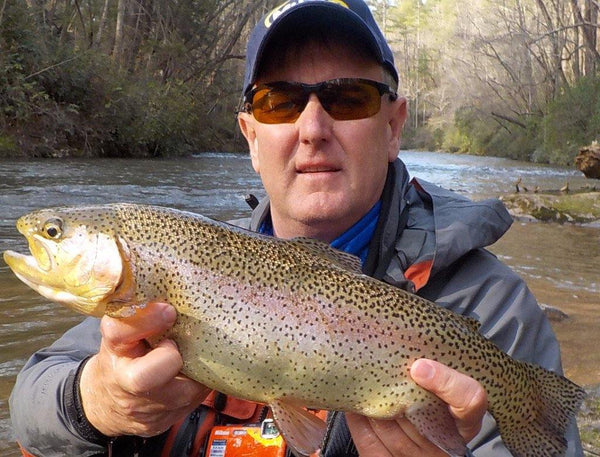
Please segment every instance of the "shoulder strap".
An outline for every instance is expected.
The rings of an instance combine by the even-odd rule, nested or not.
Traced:
[[[328,425],[326,437],[325,437],[321,454],[324,457],[358,457],[358,453],[353,441],[345,419],[345,414],[341,412],[331,412],[328,416],[327,425]]]
[[[216,412],[212,409],[206,406],[202,405],[194,411],[180,423],[173,427],[174,433],[170,433],[165,444],[162,457],[167,457],[166,453],[168,450],[168,457],[180,457],[185,456],[200,455],[201,448],[194,454],[196,439],[200,437],[200,448],[202,447],[202,443],[212,427],[216,424]]]

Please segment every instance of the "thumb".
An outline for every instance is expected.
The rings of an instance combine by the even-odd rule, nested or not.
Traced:
[[[487,395],[482,385],[474,379],[442,364],[428,359],[418,359],[411,367],[411,376],[415,382],[425,389],[433,393],[449,405],[451,414],[456,420],[456,424],[460,434],[469,442],[480,430],[483,417],[487,409]]]

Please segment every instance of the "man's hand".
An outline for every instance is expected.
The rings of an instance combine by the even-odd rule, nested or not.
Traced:
[[[474,438],[481,428],[481,423],[487,408],[487,395],[479,382],[440,363],[425,359],[421,359],[414,362],[411,368],[411,376],[415,382],[436,395],[448,404],[451,415],[455,418],[459,433],[467,442]],[[447,454],[420,434],[414,426],[405,418],[394,420],[376,420],[355,414],[346,414],[348,425],[359,454],[367,456],[393,456],[398,457],[407,456],[446,456]]]
[[[210,392],[208,388],[180,374],[182,359],[174,342],[170,340],[164,340],[152,350],[144,339],[162,333],[172,326],[176,318],[175,308],[165,303],[152,303],[136,312],[135,316],[119,319],[104,316],[101,323],[102,342],[99,352],[88,361],[81,374],[80,389],[84,412],[90,423],[106,436],[132,435],[148,437],[160,434],[200,405]]]

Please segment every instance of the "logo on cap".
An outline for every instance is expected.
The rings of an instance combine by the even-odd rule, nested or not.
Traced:
[[[305,3],[309,1],[313,3],[317,3],[317,0],[292,0],[288,0],[274,9],[266,15],[264,22],[265,27],[269,28],[278,17],[286,11],[295,6],[299,4]],[[318,0],[319,2],[335,3],[344,7],[349,8],[345,2],[341,0]]]

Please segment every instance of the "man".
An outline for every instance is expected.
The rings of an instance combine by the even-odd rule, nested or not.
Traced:
[[[249,40],[244,92],[244,111],[239,116],[239,123],[250,149],[253,168],[259,173],[269,198],[255,208],[249,228],[283,238],[306,236],[320,239],[360,257],[367,274],[416,292],[456,312],[473,316],[482,321],[482,331],[513,356],[560,371],[558,346],[550,328],[523,282],[483,249],[508,229],[511,220],[497,201],[474,203],[421,181],[410,181],[398,154],[402,127],[406,117],[406,101],[395,94],[398,81],[392,53],[362,0],[288,2],[261,19]],[[164,303],[153,303],[132,319],[90,319],[68,332],[51,347],[35,354],[20,375],[11,398],[11,411],[18,439],[26,450],[36,455],[97,455],[110,451],[114,455],[185,455],[186,446],[194,455],[214,422],[252,422],[266,413],[254,404],[222,396],[179,374],[182,360],[173,342],[165,341],[151,351],[143,339],[171,327],[176,317],[173,308]],[[460,433],[476,456],[509,456],[490,417],[484,416],[487,400],[483,388],[474,380],[431,360],[415,361],[410,372],[415,381],[447,402]],[[322,455],[411,456],[446,455],[403,418],[391,421],[372,420],[353,414],[346,414],[328,413],[328,432],[322,448]],[[575,427],[569,432],[570,456],[581,454]]]

